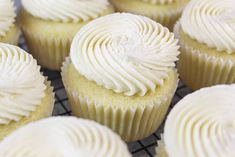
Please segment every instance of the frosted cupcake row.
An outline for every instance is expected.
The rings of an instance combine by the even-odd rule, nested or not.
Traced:
[[[21,13],[19,19],[19,23],[22,29],[30,53],[38,60],[39,64],[50,69],[61,70],[62,63],[69,54],[71,42],[75,34],[83,26],[94,19],[114,12],[113,5],[116,10],[138,14],[147,16],[166,26],[171,29],[179,18],[183,9],[187,5],[182,17],[175,26],[174,32],[179,41],[181,54],[179,57],[178,67],[181,79],[187,85],[194,90],[213,85],[220,84],[230,84],[235,82],[234,65],[234,49],[233,42],[234,38],[233,29],[233,10],[232,0],[228,0],[221,2],[212,0],[202,1],[198,1],[178,0],[136,0],[130,1],[120,0],[113,0],[110,4],[107,0],[103,0],[98,3],[94,0],[87,2],[82,1],[60,2],[59,3],[51,1],[46,3],[39,2],[27,2],[23,0]],[[1,4],[1,10],[6,11],[6,15],[1,15],[2,20],[0,28],[0,41],[13,44],[17,44],[19,33],[19,29],[14,25],[15,17],[13,2],[9,0]],[[172,24],[165,24],[170,22]]]
[[[41,66],[54,70],[60,70],[62,63],[68,55],[70,50],[70,46],[73,38],[77,31],[83,26],[94,19],[115,12],[113,11],[121,11],[144,15],[153,19],[166,26],[172,30],[174,23],[178,20],[185,5],[187,4],[188,0],[168,1],[170,0],[160,1],[138,1],[136,0],[131,2],[127,1],[120,1],[116,0],[111,3],[107,0],[98,1],[96,0],[83,1],[71,0],[68,2],[63,1],[59,2],[55,1],[46,2],[42,1],[30,1],[22,0],[22,7],[18,22],[21,28],[25,38],[29,52],[37,59]],[[2,25],[6,28],[2,28],[0,35],[0,41],[12,44],[17,44],[19,33],[19,28],[14,24],[16,15],[14,11],[13,1],[8,0],[1,5],[1,6],[8,15],[2,15],[4,20]],[[119,8],[119,4],[128,8],[124,9]],[[146,10],[151,10],[150,13],[144,11]],[[133,2],[133,6],[128,4]],[[113,6],[115,6],[115,10],[114,10]]]
[[[133,141],[141,139],[150,135],[159,127],[166,114],[178,83],[178,75],[175,66],[175,62],[179,53],[178,48],[177,41],[168,29],[148,18],[136,15],[124,13],[117,13],[101,17],[90,22],[80,29],[73,40],[71,48],[70,57],[67,59],[62,68],[62,78],[65,85],[73,112],[76,116],[94,120],[109,127],[127,141]],[[26,3],[22,0],[24,9],[21,15],[21,23],[31,26],[41,26],[36,21],[32,22],[27,21],[29,14],[25,12],[30,12],[36,16],[44,16],[30,7],[37,8],[37,2]],[[66,21],[78,21],[85,17],[86,13],[79,16],[61,13],[54,17],[53,14],[47,13],[44,18],[57,20],[62,18]],[[45,47],[38,42],[26,38],[26,42],[34,42],[35,46],[39,44],[40,48],[33,48],[35,51]],[[6,45],[10,50],[3,50],[7,57],[11,51],[15,52],[16,47]],[[109,8],[109,4],[104,1],[101,8]],[[13,105],[9,110],[15,110]],[[22,114],[21,111],[17,111],[16,114]],[[25,104],[27,108],[32,109],[27,106],[32,104]],[[40,28],[47,31],[49,31],[45,28]],[[28,31],[26,28],[23,32]],[[23,77],[19,82],[23,81]],[[14,115],[10,118],[14,119]],[[22,75],[27,73],[25,71]],[[13,65],[15,64],[13,59]]]
[[[93,120],[107,126],[117,133],[126,141],[135,141],[148,136],[157,130],[165,117],[178,83],[178,74],[174,63],[178,60],[179,50],[178,41],[167,28],[146,17],[127,13],[121,13],[111,14],[95,19],[98,15],[102,16],[102,9],[112,10],[110,4],[103,0],[94,11],[95,3],[75,1],[70,10],[66,10],[66,3],[62,3],[51,12],[47,7],[51,7],[46,3],[39,3],[32,1],[28,3],[23,3],[24,9],[21,13],[21,23],[28,47],[38,52],[45,52],[49,50],[63,50],[65,45],[69,48],[71,42],[70,54],[63,64],[61,73],[71,106],[74,115],[84,118]],[[217,84],[226,83],[230,84],[235,82],[234,65],[233,24],[234,24],[232,0],[226,0],[222,2],[218,0],[192,0],[186,7],[182,17],[176,25],[174,31],[179,40],[181,53],[179,58],[178,65],[181,79],[191,88],[196,89]],[[27,119],[26,123],[49,116],[53,105],[53,94],[49,85],[41,74],[35,60],[19,48],[5,44],[0,44],[1,56],[2,81],[1,85],[3,94],[0,114],[2,126],[10,132],[18,127],[25,124],[23,119]],[[200,154],[216,154],[213,148],[208,151],[201,151],[205,148],[198,143],[196,150],[193,142],[188,142],[184,149],[184,143],[180,143],[178,148],[177,141],[172,145],[178,134],[172,134],[172,132],[180,131],[181,127],[175,129],[172,124],[184,125],[183,120],[178,120],[173,117],[171,122],[167,121],[164,137],[160,143],[159,151],[168,156],[175,156],[189,155],[202,156]],[[203,90],[206,95],[194,94],[198,98],[186,98],[185,108],[192,100],[192,106],[185,112],[196,114],[201,111],[200,105],[204,103],[207,112],[211,111],[211,106],[206,103],[221,106],[221,101],[215,102],[205,101],[215,98],[225,97],[225,101],[228,107],[220,112],[230,114],[230,110],[234,104],[233,97],[234,86],[221,86]],[[71,28],[66,24],[69,22],[74,23],[87,19],[87,24],[81,25],[73,40],[64,44],[61,40],[67,33],[59,30],[63,28]],[[49,26],[56,22],[63,23],[63,27],[49,27],[55,30],[47,29],[44,24],[51,20]],[[221,137],[233,135],[233,123],[229,121],[228,127],[232,129],[223,133]],[[178,117],[193,123],[193,119],[183,113]],[[77,14],[72,8],[76,8],[77,3],[84,14]],[[50,38],[51,32],[56,33],[59,41]],[[40,62],[46,61],[44,54],[36,59]],[[224,125],[213,125],[218,131]],[[64,57],[52,56],[60,60],[58,66]],[[41,12],[37,11],[42,5],[45,10]],[[185,126],[189,127],[194,126],[186,121]],[[188,129],[189,133],[200,130],[194,129]],[[205,130],[206,136],[210,140],[208,130]],[[227,119],[221,121],[227,127]],[[93,10],[93,14],[87,13],[89,9]],[[229,155],[233,154],[233,150],[228,150]],[[83,7],[89,3],[90,8]],[[158,4],[159,2],[151,1],[151,3]],[[54,6],[58,3],[49,2]],[[56,63],[49,59],[51,64]],[[42,29],[44,33],[38,34]],[[41,111],[38,115],[34,112]],[[217,122],[212,117],[212,122]],[[232,148],[232,142],[228,142]],[[171,2],[160,2],[166,4]],[[87,153],[80,151],[76,153]],[[207,26],[212,26],[209,30]],[[211,135],[221,135],[215,133]],[[205,140],[200,135],[200,139]],[[222,149],[221,154],[225,154]],[[45,98],[47,102],[43,103]],[[206,115],[202,114],[200,118]],[[46,104],[44,108],[42,104]]]

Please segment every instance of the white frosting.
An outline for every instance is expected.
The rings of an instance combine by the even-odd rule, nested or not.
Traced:
[[[102,15],[107,8],[110,7],[108,0],[22,0],[22,4],[25,10],[34,16],[42,19],[55,21],[70,22],[74,22],[74,23],[82,21],[87,21],[98,17]]]
[[[114,133],[106,127],[92,121],[82,119],[78,119],[74,117],[54,117],[35,122],[25,126],[17,130],[12,134],[4,139],[0,144],[0,156],[9,157],[132,157],[128,151],[127,147],[120,137]]]
[[[14,5],[12,0],[0,0],[0,37],[3,36],[5,36],[7,32],[8,32],[10,28],[14,23],[16,14],[15,15],[15,10]]]
[[[207,45],[212,48],[216,48],[219,51],[226,51],[230,54],[235,52],[235,43],[234,45],[235,39],[235,0],[192,0],[187,6],[184,11],[181,20],[181,24],[183,31],[187,34],[192,38],[197,40],[198,42],[203,43]]]
[[[208,88],[202,89],[191,94],[182,99],[170,113],[166,121],[164,139],[166,147],[165,147],[169,156],[170,157],[235,157],[235,89],[235,85],[221,85]]]
[[[37,64],[36,60],[30,55],[24,51],[17,47],[11,45],[5,44],[0,43],[0,103],[0,124],[7,124],[12,121],[18,121],[24,117],[28,117],[32,111],[35,111],[38,105],[40,105],[41,101],[44,96],[44,91],[46,87],[44,84],[44,78],[40,72],[40,68]]]
[[[168,29],[153,21],[148,18],[131,14],[123,13],[116,13],[99,18],[91,22],[82,28],[77,34],[72,42],[71,51],[71,59],[73,64],[78,71],[88,79],[94,81],[98,84],[108,89],[111,89],[118,93],[123,93],[128,96],[136,94],[143,96],[149,91],[154,92],[157,86],[163,86],[165,78],[168,78],[169,69],[175,66],[175,62],[179,53],[178,50],[177,41],[174,37],[173,33],[169,33]]]
[[[138,0],[141,1],[153,4],[170,4],[176,2],[177,0]],[[179,1],[181,0],[178,0]]]

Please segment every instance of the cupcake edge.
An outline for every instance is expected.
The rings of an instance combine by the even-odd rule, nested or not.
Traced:
[[[235,82],[235,63],[231,60],[227,60],[218,57],[212,56],[194,47],[191,47],[185,43],[181,40],[180,39],[179,31],[180,27],[180,22],[178,21],[175,26],[174,28],[174,32],[175,36],[179,39],[179,43],[181,47],[180,49],[181,53],[179,56],[179,60],[177,64],[177,67],[179,71],[180,77],[184,83],[194,90],[218,84],[231,84]]]
[[[68,56],[71,42],[72,41],[67,38],[63,39],[65,40],[57,39],[52,39],[48,38],[38,37],[31,32],[27,31],[26,29],[22,28],[22,30],[25,40],[27,44],[26,44],[29,49],[29,53],[31,53],[32,54],[34,58],[36,58],[38,63],[43,67],[45,67],[52,70],[58,70],[61,68],[63,60]]]
[[[178,75],[175,70],[175,87],[171,87],[171,91],[170,91],[163,95],[150,105],[140,105],[128,108],[118,107],[110,105],[101,105],[88,99],[87,97],[78,93],[69,87],[67,83],[69,81],[66,74],[68,67],[71,63],[69,56],[64,63],[61,71],[62,79],[66,89],[72,110],[76,116],[80,116],[84,118],[91,119],[97,121],[97,122],[107,126],[117,133],[126,141],[135,141],[146,137],[152,134],[160,125],[164,119],[169,107],[178,84]],[[144,124],[145,125],[140,127],[140,124]]]
[[[4,126],[8,126],[3,130],[1,131],[0,136],[0,140],[1,140],[6,136],[10,134],[15,130],[20,127],[29,123],[32,122],[45,118],[50,117],[52,114],[54,108],[54,104],[55,100],[54,97],[55,93],[53,91],[53,87],[51,86],[51,82],[47,80],[47,77],[45,77],[45,85],[48,87],[45,90],[45,94],[47,91],[48,95],[44,95],[46,96],[41,100],[43,101],[47,96],[49,100],[49,104],[46,105],[47,110],[41,111],[39,115],[35,117],[34,114],[36,111],[37,113],[39,108],[40,110],[40,106],[38,106],[36,110],[33,112],[30,113],[32,114],[28,117],[23,117],[20,121],[11,123]],[[9,126],[12,125],[14,126]],[[42,101],[41,103],[43,103]]]
[[[116,0],[111,0],[111,2],[114,6],[115,10],[119,12],[130,12],[135,14],[139,14],[150,18],[159,23],[160,23],[165,26],[171,30],[173,30],[175,24],[180,17],[184,8],[184,6],[178,8],[173,10],[169,10],[167,9],[166,11],[162,12],[161,11],[157,13],[157,9],[154,11],[150,13],[150,11],[147,13],[140,13],[142,12],[138,10],[134,10],[137,9],[133,7],[126,4],[122,4],[122,2],[116,2]],[[133,3],[132,1],[131,3]],[[140,1],[139,3],[141,3]]]
[[[0,42],[5,43],[11,44],[14,45],[18,45],[19,39],[21,32],[19,28],[15,23],[13,26],[11,26],[10,30],[7,32],[5,36],[0,37]]]
[[[35,34],[34,31],[32,31],[28,28],[23,24],[27,22],[21,22],[20,25],[22,32],[26,42],[27,48],[28,46],[29,51],[42,67],[45,67],[52,70],[60,70],[63,62],[68,55],[73,37],[75,36],[77,31],[86,24],[93,20],[89,20],[91,21],[86,21],[78,23],[74,23],[77,25],[78,29],[72,37],[71,34],[66,34],[66,36],[62,38],[61,37],[55,38],[52,34],[52,37],[50,36],[41,35],[40,33]],[[29,16],[33,16],[28,18],[36,18],[34,19],[37,20],[43,20],[39,18],[35,17],[28,13],[23,9],[22,9],[21,13],[20,18],[26,18]],[[106,9],[102,15],[103,16],[113,11],[113,9],[111,5],[110,7]],[[57,28],[60,29],[64,29],[62,28]]]

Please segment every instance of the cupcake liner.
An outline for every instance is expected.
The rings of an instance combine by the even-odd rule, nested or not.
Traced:
[[[48,109],[41,113],[44,113],[42,114],[42,118],[44,117],[48,117],[52,116],[53,111],[54,107],[55,99],[55,94],[53,90],[54,90],[53,86],[51,85],[51,81],[48,80],[48,77],[45,77],[45,81],[46,79],[45,83],[47,87],[48,93],[49,102],[49,106]]]
[[[68,84],[69,80],[67,74],[68,65],[72,63],[68,57],[63,64],[61,75],[66,88],[66,89],[73,114],[80,117],[93,120],[107,126],[117,133],[126,141],[133,141],[141,139],[148,136],[154,132],[160,125],[164,119],[177,86],[178,80],[179,79],[175,78],[175,86],[165,93],[156,98],[150,103],[129,106],[127,105],[119,105],[121,106],[111,104],[107,105],[100,104],[100,103],[87,97],[86,95],[82,95],[81,93],[77,93],[75,89]]]
[[[70,50],[70,46],[74,36],[84,25],[91,21],[91,19],[84,21],[79,21],[75,23],[71,22],[59,22],[48,20],[41,19],[37,17],[33,16],[29,13],[23,8],[20,13],[19,18],[20,18],[19,22],[22,29],[23,34],[25,38],[27,47],[28,47],[30,53],[37,59],[39,64],[49,69],[54,70],[60,70],[62,64],[65,59],[69,54]],[[100,16],[106,15],[113,12],[112,6],[108,6]]]
[[[165,148],[164,139],[163,135],[161,133],[161,139],[157,141],[157,145],[158,145],[155,150],[156,150],[156,154],[155,157],[168,157],[167,153]]]
[[[19,30],[18,26],[14,25],[12,26],[11,26],[10,30],[7,32],[5,36],[1,37],[0,38],[0,42],[6,43],[14,45],[18,45],[19,38],[20,34],[20,28]]]
[[[43,99],[41,103],[43,105],[39,106],[38,106],[37,110],[31,113],[32,114],[28,117],[24,117],[19,121],[17,122],[13,121],[6,125],[0,125],[0,140],[1,140],[6,136],[13,132],[15,130],[22,126],[31,122],[32,122],[45,118],[50,117],[52,114],[54,106],[54,102],[55,102],[53,89],[49,80],[48,82],[46,77],[45,83],[47,87],[47,88],[45,91],[46,95]],[[46,100],[47,99],[49,100]]]
[[[174,25],[178,19],[179,19],[184,8],[184,4],[180,7],[172,9],[159,10],[159,9],[152,7],[153,8],[146,7],[146,9],[144,5],[141,5],[141,3],[147,3],[145,2],[140,2],[136,1],[134,2],[121,0],[111,0],[116,10],[116,11],[123,12],[129,12],[146,16],[158,22],[167,27],[171,30],[173,30]],[[150,4],[150,5],[154,6],[156,4]],[[162,5],[163,7],[165,6],[163,5]],[[137,4],[138,3],[140,4]]]
[[[167,12],[166,14],[162,13],[158,14],[160,15],[155,15],[154,17],[150,17],[154,20],[169,28],[169,30],[171,30],[172,31],[175,24],[180,17],[183,10],[183,8],[180,8],[180,9],[172,11]]]
[[[58,38],[54,38],[50,37],[51,38],[45,38],[38,35],[39,34],[35,35],[34,33],[27,30],[23,28],[22,30],[26,41],[26,43],[30,53],[34,56],[33,57],[37,59],[38,63],[42,66],[52,70],[60,70],[61,67],[64,60],[68,55],[69,53],[72,37],[71,40],[67,38],[62,39]]]
[[[199,49],[196,49],[187,45],[187,44],[180,40],[181,52],[177,66],[179,71],[180,77],[184,83],[194,90],[201,89],[199,88],[211,86],[219,84],[230,84],[235,83],[235,61],[231,59],[227,59],[220,57],[213,56]],[[180,25],[178,22],[175,27],[175,31],[176,36],[180,39],[179,32]]]

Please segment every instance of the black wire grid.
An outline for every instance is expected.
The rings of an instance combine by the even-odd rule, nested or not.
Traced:
[[[71,114],[71,109],[70,109],[68,100],[61,77],[60,72],[47,70],[47,69],[42,68],[41,70],[45,76],[49,77],[47,78],[51,81],[53,88],[54,86],[55,98],[55,105],[53,113],[53,116],[70,116]],[[134,142],[128,143],[128,147],[130,152],[132,153],[134,157],[154,157],[155,155],[155,149],[157,145],[157,141],[160,140],[160,135],[163,131],[164,121],[162,125],[154,134],[142,140]],[[192,92],[193,91],[187,88],[187,87],[180,82],[172,102],[169,111],[170,111],[177,102],[181,99],[188,94]],[[26,46],[25,46],[23,38],[21,37],[19,46],[24,49],[26,50]]]

